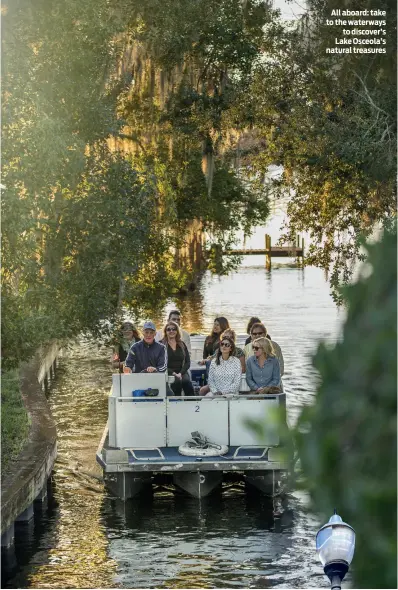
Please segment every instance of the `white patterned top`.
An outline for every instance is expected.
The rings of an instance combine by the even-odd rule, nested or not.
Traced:
[[[216,365],[216,359],[212,360],[210,365],[208,383],[211,393],[221,392],[222,393],[239,393],[242,372],[240,360],[236,357],[232,356],[225,360],[220,356],[220,364]]]

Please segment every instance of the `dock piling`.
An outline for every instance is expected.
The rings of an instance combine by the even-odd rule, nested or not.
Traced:
[[[266,268],[267,270],[271,270],[271,236],[267,234],[266,233],[267,244],[267,248],[266,246],[267,251],[266,258]]]
[[[267,270],[271,270],[272,261],[272,257],[281,258],[295,258],[297,264],[304,266],[304,239],[297,234],[296,236],[290,244],[279,246],[272,246],[270,234],[265,234],[265,243],[263,249],[255,249],[247,248],[231,249],[220,252],[216,254],[220,256],[225,255],[265,255],[265,267]],[[210,250],[207,252],[210,254]]]

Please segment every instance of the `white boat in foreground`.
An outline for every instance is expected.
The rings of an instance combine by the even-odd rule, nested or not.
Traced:
[[[199,498],[206,496],[221,486],[223,481],[240,480],[264,493],[273,496],[279,492],[282,475],[288,471],[288,462],[281,451],[278,427],[275,423],[275,413],[281,405],[285,406],[285,394],[249,395],[243,376],[242,381],[242,393],[236,396],[198,397],[166,397],[166,373],[115,374],[109,399],[109,418],[95,457],[103,469],[105,484],[114,495],[124,500],[149,490],[156,483],[171,483],[177,488]],[[217,450],[182,453],[195,431],[220,448],[219,454],[214,455]],[[265,432],[260,445],[255,432],[246,425],[247,418],[261,420]],[[156,389],[160,392],[156,397],[134,397],[132,391]]]

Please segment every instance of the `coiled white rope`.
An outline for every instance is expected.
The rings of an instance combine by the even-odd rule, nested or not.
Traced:
[[[178,449],[179,453],[185,456],[207,457],[225,455],[228,451],[228,445],[221,445],[211,442],[199,432],[192,432],[191,434],[193,440],[188,441],[182,445],[180,445]]]

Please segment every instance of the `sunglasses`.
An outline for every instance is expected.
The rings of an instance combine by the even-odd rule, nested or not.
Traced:
[[[262,348],[258,346],[254,346],[252,347],[254,351],[262,350]]]
[[[253,331],[252,336],[260,336],[266,334],[263,332],[254,332]]]
[[[221,346],[229,348],[231,347],[231,344],[228,342],[221,342]]]
[[[171,328],[166,328],[166,332],[175,332],[177,331],[176,328],[169,327]]]

